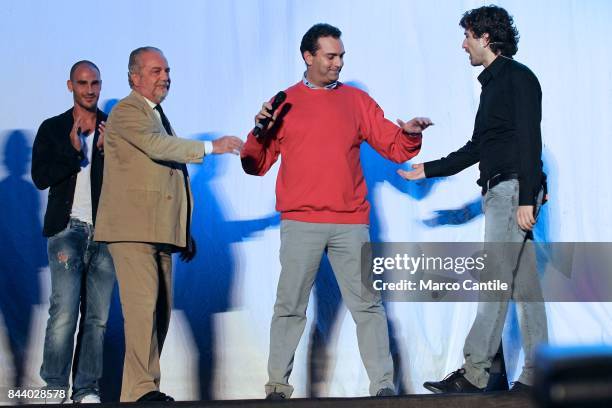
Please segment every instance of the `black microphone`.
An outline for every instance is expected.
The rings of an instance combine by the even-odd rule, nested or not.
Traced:
[[[279,91],[275,96],[272,102],[272,108],[267,110],[272,115],[278,107],[285,101],[287,94],[283,91]],[[272,119],[267,117],[258,122],[254,128],[252,132],[254,136],[259,137],[262,130],[266,129]]]

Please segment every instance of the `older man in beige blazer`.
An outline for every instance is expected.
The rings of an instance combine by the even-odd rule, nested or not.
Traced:
[[[159,359],[169,324],[171,305],[172,252],[181,252],[182,259],[189,260],[195,255],[195,245],[189,233],[192,199],[185,163],[202,163],[205,154],[238,153],[243,142],[235,136],[224,136],[212,142],[186,140],[176,137],[160,105],[168,93],[170,82],[168,63],[161,50],[153,47],[141,47],[130,53],[128,78],[132,93],[116,104],[108,119],[106,127],[104,179],[97,216],[95,240],[107,242],[116,270],[124,319],[126,347],[121,397],[121,401],[173,401],[171,397],[159,391],[160,381]]]

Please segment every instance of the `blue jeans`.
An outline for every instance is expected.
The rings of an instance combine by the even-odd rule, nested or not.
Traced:
[[[71,366],[73,370],[73,387],[72,400],[77,401],[89,394],[99,394],[98,380],[102,376],[103,342],[115,278],[114,266],[106,244],[93,241],[94,230],[91,225],[75,219],[71,219],[67,228],[48,239],[48,254],[51,277],[51,291],[49,315],[44,344],[43,361],[40,373],[48,388],[68,389]],[[82,313],[73,365],[73,355],[74,339],[79,311]]]

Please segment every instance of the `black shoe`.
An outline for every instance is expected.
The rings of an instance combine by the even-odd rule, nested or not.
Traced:
[[[377,397],[385,397],[394,396],[396,395],[393,389],[389,388],[380,388],[376,394]]]
[[[436,382],[426,382],[423,384],[424,388],[437,394],[442,393],[476,393],[483,392],[484,388],[477,387],[468,381],[465,377],[465,369],[462,368],[455,371],[445,377],[442,381]]]
[[[172,397],[165,394],[159,391],[150,391],[139,398],[138,397],[137,402],[166,402],[175,401]]]
[[[512,383],[511,387],[510,392],[517,393],[529,393],[532,391],[533,387],[525,384],[518,381]]]
[[[268,394],[265,399],[268,400],[282,400],[286,399],[286,397],[285,393],[281,392],[272,392]]]

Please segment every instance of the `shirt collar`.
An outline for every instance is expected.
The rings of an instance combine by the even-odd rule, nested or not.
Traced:
[[[157,104],[151,101],[147,98],[143,96],[143,97],[149,106],[154,110],[157,105]]]
[[[479,82],[481,83],[482,87],[486,86],[490,80],[498,76],[509,60],[510,59],[506,57],[501,55],[496,58],[493,61],[488,67],[484,69],[478,77]]]
[[[322,88],[317,86],[313,84],[307,79],[306,73],[305,71],[303,77],[302,81],[308,88],[313,89],[335,89],[338,85],[338,81],[334,81],[333,83],[329,84]]]

